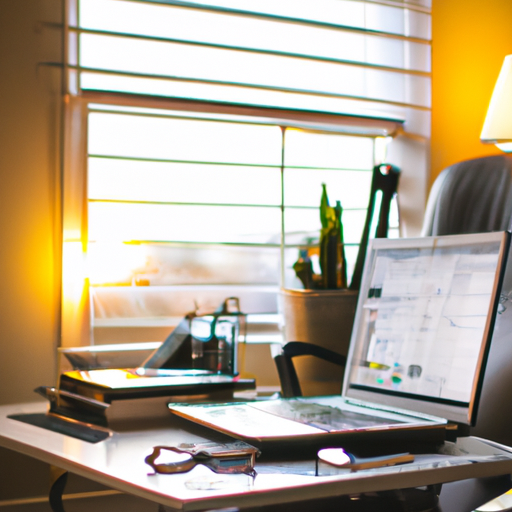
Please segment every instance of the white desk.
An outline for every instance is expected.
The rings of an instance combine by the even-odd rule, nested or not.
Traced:
[[[459,448],[468,451],[470,455],[457,457],[450,465],[448,460],[437,460],[438,468],[427,463],[427,456],[417,456],[414,463],[388,468],[330,476],[314,477],[314,461],[297,465],[297,474],[290,470],[291,464],[283,463],[281,469],[274,464],[261,462],[256,464],[257,476],[253,479],[244,475],[216,475],[203,466],[197,466],[188,473],[172,475],[149,475],[151,468],[143,461],[155,445],[203,440],[205,431],[170,415],[168,423],[152,429],[114,433],[106,440],[94,444],[7,418],[10,414],[45,412],[46,405],[42,403],[0,406],[0,445],[124,492],[138,496],[173,509],[189,511],[234,506],[242,508],[368,492],[430,485],[475,478],[495,477],[512,474],[512,449],[474,438],[464,438],[458,441]],[[469,461],[491,456],[491,460],[475,463]]]

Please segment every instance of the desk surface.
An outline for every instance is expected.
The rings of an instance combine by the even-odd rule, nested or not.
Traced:
[[[476,438],[460,438],[456,445],[446,443],[445,448],[457,452],[457,456],[435,455],[417,455],[415,462],[399,466],[326,476],[315,477],[315,461],[289,462],[256,462],[257,475],[254,479],[245,475],[217,475],[200,464],[188,473],[169,475],[151,475],[151,468],[143,461],[156,445],[185,442],[198,442],[218,435],[170,415],[167,421],[148,429],[116,432],[107,439],[94,444],[7,418],[12,414],[44,412],[47,404],[40,403],[0,406],[0,446],[17,451],[121,491],[179,510],[196,510],[234,506],[256,506],[374,491],[420,486],[474,478],[512,474],[512,449]]]

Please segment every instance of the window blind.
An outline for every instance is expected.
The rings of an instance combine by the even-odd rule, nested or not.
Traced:
[[[73,168],[85,174],[86,209],[75,208],[76,222],[88,249],[88,278],[93,287],[93,324],[138,317],[177,317],[204,301],[210,305],[229,294],[246,294],[246,309],[252,312],[276,311],[276,290],[299,285],[291,268],[300,248],[317,244],[320,225],[318,209],[322,183],[327,183],[330,198],[342,202],[347,255],[350,267],[354,262],[366,213],[372,167],[385,154],[380,149],[398,132],[416,138],[429,136],[430,82],[430,6],[427,0],[412,2],[339,0],[303,1],[220,1],[184,2],[168,0],[72,0],[69,4],[67,38],[68,92],[85,106],[81,111],[85,148],[84,165]],[[165,291],[165,301],[148,299],[148,289]]]
[[[258,115],[273,109],[286,110],[289,117],[298,112],[331,114],[331,123],[341,124],[341,118],[354,121],[354,117],[365,118],[370,126],[373,120],[402,121],[414,116],[410,109],[422,110],[430,108],[430,12],[424,3],[380,2],[349,0],[254,2],[200,2],[124,0],[80,0],[71,11],[69,30],[69,65],[76,73],[71,73],[70,88],[76,92],[99,91],[152,96],[259,109]]]

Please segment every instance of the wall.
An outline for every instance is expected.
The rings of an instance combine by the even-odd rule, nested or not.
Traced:
[[[55,374],[55,351],[59,339],[60,267],[60,226],[59,153],[60,87],[61,74],[59,67],[39,66],[40,61],[60,62],[61,58],[60,29],[46,25],[41,21],[60,24],[63,0],[0,0],[0,180],[0,203],[2,215],[0,222],[0,267],[2,271],[0,286],[0,404],[31,401],[37,398],[33,391],[37,385],[54,383]],[[433,115],[431,160],[433,177],[444,167],[458,160],[498,152],[493,146],[483,146],[478,139],[488,101],[504,56],[512,51],[512,2],[508,0],[434,0],[433,44]],[[39,495],[47,487],[46,467],[40,467],[32,461],[30,480],[33,485],[30,494]],[[0,500],[17,496],[28,496],[26,489],[18,491],[15,483],[22,481],[14,478],[5,480],[0,492]],[[27,462],[19,459],[6,462],[11,468],[20,466],[20,472],[26,475]],[[0,449],[0,458],[5,462],[13,453]]]
[[[0,360],[4,362],[0,378],[0,403],[11,403],[36,399],[33,389],[38,385],[54,383],[55,349],[58,340],[60,244],[59,169],[58,125],[60,117],[60,68],[37,65],[45,61],[58,62],[61,58],[60,30],[39,22],[61,23],[62,0],[2,0],[0,7],[0,58],[3,71],[0,82],[0,167],[2,182],[0,200],[3,216],[0,222],[0,235],[3,245],[0,255],[2,274],[0,285]],[[445,167],[459,160],[498,152],[496,147],[480,144],[479,135],[490,96],[504,56],[512,52],[512,32],[509,27],[512,16],[512,2],[508,0],[433,0],[433,96],[431,170],[432,179]]]
[[[61,60],[61,34],[59,29],[40,22],[61,23],[61,0],[1,0],[0,5],[0,172],[1,179],[0,200],[2,215],[0,221],[0,267],[2,271],[0,282],[0,360],[2,364],[0,375],[0,404],[36,400],[33,390],[38,385],[54,383],[55,349],[58,337],[59,291],[59,248],[60,240],[58,139],[60,72],[59,67],[39,66],[40,62]]]
[[[55,367],[54,354],[58,338],[60,217],[58,180],[59,170],[58,124],[60,117],[60,71],[58,67],[38,66],[43,61],[58,62],[61,57],[60,30],[39,22],[61,23],[62,0],[2,0],[0,7],[0,58],[3,71],[0,82],[0,167],[2,179],[0,194],[3,217],[0,221],[0,236],[4,246],[0,256],[2,275],[0,287],[0,360],[7,362],[0,373],[0,404],[34,400],[33,390],[37,385],[53,383]],[[509,29],[512,7],[510,0],[433,0],[433,96],[431,170],[431,180],[445,167],[457,161],[482,155],[498,153],[496,147],[480,144],[479,135],[490,96],[504,56],[512,52],[512,33]]]
[[[512,1],[506,0],[433,0],[433,72],[431,164],[431,182],[445,167],[462,160],[493,154],[499,154],[499,150],[494,146],[481,144],[479,137],[491,95],[505,55],[512,54]]]
[[[43,21],[60,23],[62,0],[2,0],[0,7],[0,55],[2,70],[0,85],[0,169],[3,185],[0,189],[0,203],[4,217],[0,221],[0,238],[3,243],[0,259],[2,274],[0,285],[0,360],[7,362],[0,373],[0,404],[34,400],[33,387],[54,381],[54,350],[58,339],[59,289],[59,193],[57,185],[59,173],[57,127],[60,117],[59,110],[60,72],[58,68],[37,65],[43,61],[59,61],[61,53],[60,30],[39,24]],[[431,170],[431,180],[445,167],[460,160],[499,152],[494,146],[483,145],[478,139],[489,99],[504,56],[512,52],[512,2],[508,0],[433,0],[433,96]]]
[[[0,205],[2,215],[0,219],[0,267],[2,271],[0,282],[0,404],[33,401],[38,398],[32,390],[38,385],[54,383],[55,351],[58,338],[59,292],[59,248],[60,240],[58,139],[61,71],[58,67],[39,66],[40,62],[61,60],[61,30],[40,22],[61,23],[61,0],[0,0]],[[0,486],[0,504],[11,498],[43,495],[48,489],[49,474],[46,465],[32,461],[5,449],[0,449],[0,459],[9,469],[3,476]],[[13,511],[13,505],[6,508]]]

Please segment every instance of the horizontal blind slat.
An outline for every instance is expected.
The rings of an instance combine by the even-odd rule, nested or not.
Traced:
[[[301,59],[354,65],[371,68],[378,68],[408,74],[417,74],[423,76],[430,76],[430,45],[418,44],[409,41],[405,42],[388,40],[370,36],[349,34],[344,40],[332,41],[330,45],[313,45],[304,37],[306,44],[289,44],[283,48],[278,44],[259,45],[249,46],[230,44],[223,44],[185,38],[152,36],[132,34],[114,31],[87,30],[69,26],[70,31],[76,31],[80,37],[102,37],[104,41],[119,39],[129,40],[135,43],[140,42],[187,45],[222,50],[233,50],[249,54],[254,53],[272,56],[292,57]]]
[[[199,16],[204,13],[213,19],[226,18],[242,18],[259,20],[261,24],[267,24],[280,22],[327,28],[364,31],[368,33],[380,33],[429,41],[431,37],[430,25],[424,21],[430,14],[430,9],[416,9],[411,5],[392,5],[378,4],[372,1],[355,0],[291,0],[275,2],[275,0],[258,0],[253,3],[255,9],[244,8],[244,2],[237,0],[229,8],[225,2],[216,0],[212,2],[188,2],[177,0],[154,1],[150,0],[89,0],[86,5],[82,0],[80,12],[81,25],[88,28],[105,26],[105,21],[94,15],[100,10],[116,20],[109,25],[122,26],[134,26],[133,20],[139,20],[135,30],[145,27],[147,32],[154,33],[162,23],[172,26],[172,19],[170,13],[178,10],[195,12]],[[142,13],[149,21],[140,23]],[[422,23],[411,23],[410,16]]]
[[[265,109],[282,109],[316,113],[325,113],[372,118],[391,119],[399,123],[404,120],[393,114],[394,107],[410,107],[414,109],[430,109],[430,98],[425,95],[432,89],[430,79],[420,80],[396,78],[391,75],[381,77],[387,86],[400,85],[398,90],[382,91],[380,96],[364,95],[357,85],[361,82],[362,76],[358,76],[358,84],[339,84],[346,90],[304,90],[289,86],[285,87],[260,84],[226,82],[222,80],[202,79],[168,76],[148,75],[118,71],[83,68],[81,76],[81,90],[168,98],[172,100],[179,99],[221,103]],[[375,103],[376,111],[364,106],[361,101]],[[417,82],[421,87],[418,93],[410,90]],[[372,87],[381,87],[383,83],[377,80]]]
[[[217,206],[189,205],[137,204],[93,202],[89,204],[89,240],[96,242],[127,242],[135,240],[154,240],[198,243],[203,242],[241,244],[278,244],[281,212],[279,207],[269,208],[228,206],[222,207]],[[318,209],[286,208],[285,213],[286,237],[287,245],[300,245],[305,243],[309,237],[317,238],[319,233],[319,222]],[[347,244],[358,244],[366,216],[366,209],[354,210],[344,211],[345,228],[344,235]]]
[[[78,65],[79,89],[94,90],[218,102],[267,108],[299,107],[305,111],[323,110],[337,103],[341,112],[351,113],[340,100],[346,100],[345,104],[367,100],[398,106],[430,109],[430,15],[398,4],[388,5],[373,2],[334,0],[257,3],[185,2],[148,3],[119,0],[80,0],[80,26],[73,28],[80,33]],[[121,35],[127,33],[142,38],[132,41]],[[258,12],[251,10],[250,5],[260,5]],[[103,6],[102,16],[96,16],[99,7]],[[137,11],[145,15],[134,16]],[[422,38],[414,37],[421,32]]]
[[[146,113],[148,117],[176,117],[176,111],[182,112],[182,116],[212,119],[217,116],[224,122],[230,120],[251,124],[295,127],[308,131],[328,132],[366,137],[386,136],[397,132],[407,119],[408,132],[423,137],[429,137],[430,110],[422,107],[391,104],[364,99],[330,97],[322,95],[313,98],[315,102],[310,110],[298,108],[293,99],[295,93],[282,93],[278,96],[286,106],[271,106],[268,102],[264,104],[250,103],[239,104],[233,102],[178,98],[171,98],[146,94],[138,95],[121,92],[82,90],[82,98],[85,103],[95,106],[90,111],[115,111],[121,113],[132,112],[138,114]],[[293,98],[287,103],[285,98]]]

